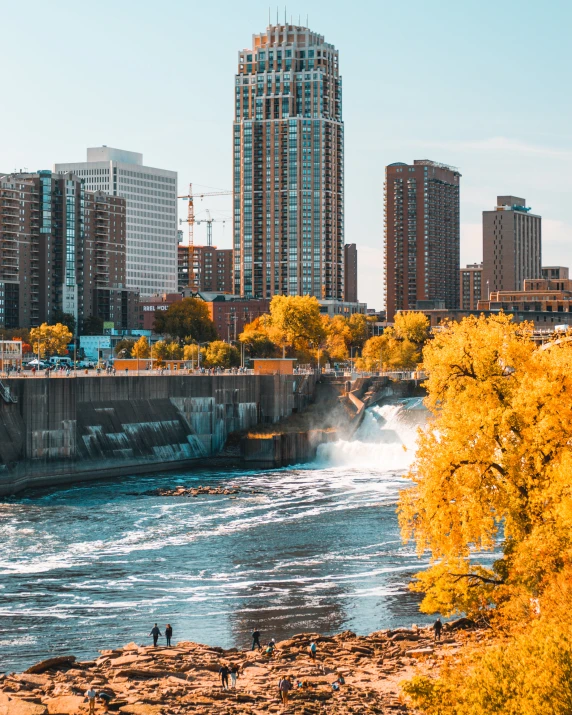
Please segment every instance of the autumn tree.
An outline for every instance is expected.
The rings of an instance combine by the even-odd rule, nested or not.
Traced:
[[[199,298],[186,298],[179,302],[171,304],[166,311],[156,311],[153,329],[155,333],[164,334],[181,340],[190,339],[200,342],[206,342],[216,339],[217,335],[213,321],[211,320],[207,304]]]
[[[183,358],[183,348],[176,342],[169,342],[160,340],[153,344],[150,352],[152,358],[160,364],[167,360],[178,360]]]
[[[263,317],[263,324],[270,339],[276,344],[284,348],[288,345],[292,346],[295,350],[307,350],[310,342],[318,342],[324,338],[325,334],[320,312],[320,306],[316,298],[312,296],[274,296],[270,305],[270,315]]]
[[[205,367],[219,367],[226,368],[235,367],[240,365],[240,354],[237,348],[223,341],[212,341],[207,347],[205,355]]]
[[[248,347],[249,354],[253,357],[265,358],[277,356],[277,347],[274,342],[270,339],[266,327],[258,316],[250,323],[245,326],[243,331],[239,336],[239,340]]]
[[[421,610],[446,614],[464,613],[487,621],[496,629],[502,628],[504,642],[468,660],[458,678],[450,674],[439,680],[417,679],[405,688],[421,711],[443,715],[499,713],[568,713],[572,704],[572,532],[572,380],[572,342],[563,339],[537,349],[531,339],[531,325],[514,323],[506,315],[471,317],[445,326],[425,347],[423,361],[428,374],[426,403],[433,416],[419,436],[415,462],[409,476],[414,485],[401,493],[399,518],[404,539],[414,541],[420,555],[428,551],[433,564],[418,574],[413,588],[424,594]],[[561,681],[541,673],[535,664],[553,660]],[[539,705],[545,695],[551,706]]]
[[[394,324],[394,329],[397,337],[403,340],[407,340],[419,347],[423,346],[430,336],[430,326],[428,318],[422,313],[414,311],[401,311],[396,314]]]
[[[183,346],[183,360],[194,363],[194,365],[198,365],[199,352],[200,352],[201,357],[201,361],[204,362],[204,356],[207,348],[202,348],[199,350],[199,346],[196,344],[188,344]]]
[[[133,358],[144,359],[149,358],[150,352],[148,340],[145,336],[141,336],[134,344],[131,350],[131,354]]]
[[[68,351],[68,345],[72,339],[72,334],[66,326],[60,323],[53,325],[49,325],[45,322],[39,326],[30,330],[30,338],[33,350],[35,354],[39,353],[41,357],[48,357],[54,355],[65,355]]]

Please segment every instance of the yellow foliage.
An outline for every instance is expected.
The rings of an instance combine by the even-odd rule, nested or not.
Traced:
[[[146,336],[141,336],[135,343],[132,348],[131,353],[132,357],[140,359],[145,359],[149,357],[150,353],[149,345]]]
[[[30,329],[30,336],[33,352],[43,357],[55,355],[65,355],[67,352],[67,347],[72,339],[72,334],[65,324],[58,323],[54,325],[50,325],[43,323],[39,327]]]

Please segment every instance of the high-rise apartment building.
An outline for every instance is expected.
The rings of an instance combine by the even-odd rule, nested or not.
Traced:
[[[466,267],[460,269],[460,300],[459,307],[463,310],[472,310],[477,309],[478,301],[482,299],[482,274],[483,268],[482,263],[467,264]]]
[[[483,299],[487,299],[490,293],[498,291],[522,291],[524,280],[541,278],[541,217],[530,213],[524,198],[512,196],[498,196],[496,209],[483,212]]]
[[[175,292],[177,288],[177,172],[144,166],[142,154],[103,146],[87,149],[87,161],[83,163],[62,163],[54,165],[54,171],[60,173],[73,172],[84,181],[85,189],[92,191],[101,190],[111,195],[125,198],[127,203],[127,269],[126,284],[128,288],[135,289],[143,296],[166,292]]]
[[[191,288],[196,291],[203,291],[232,294],[233,289],[233,254],[232,249],[218,249],[213,246],[194,246],[191,252],[189,245],[179,244],[178,251],[178,290],[182,291]],[[194,273],[191,269],[191,255],[192,253]]]
[[[397,162],[386,167],[385,190],[385,283],[384,287],[387,319],[391,321],[397,311],[415,309],[418,301],[436,301],[444,304],[444,308],[457,308],[459,303],[460,225],[460,172],[453,167],[427,160],[415,160],[412,165]]]
[[[344,248],[344,302],[358,302],[358,289],[357,248],[356,244],[346,244]]]
[[[126,215],[125,199],[98,192],[85,191],[84,182],[72,173],[54,174],[50,171],[42,171],[32,174],[13,174],[0,177],[0,290],[5,302],[0,307],[0,324],[7,328],[37,326],[43,322],[54,323],[64,314],[72,315],[81,333],[84,320],[92,316],[114,323],[114,327],[127,328],[134,322],[138,293],[125,289]]]
[[[267,27],[266,32],[253,36],[252,48],[239,52],[238,72],[235,77],[234,168],[234,293],[242,295],[269,298],[276,294],[293,295],[313,295],[319,298],[342,300],[344,290],[344,206],[342,88],[337,50],[321,36],[304,27],[286,24]]]

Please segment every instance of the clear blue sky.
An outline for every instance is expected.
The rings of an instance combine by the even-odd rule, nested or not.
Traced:
[[[309,26],[339,48],[343,83],[346,172],[346,242],[357,242],[360,252],[359,298],[378,308],[382,305],[383,178],[386,163],[426,158],[459,166],[461,173],[462,262],[481,260],[481,210],[493,207],[497,193],[524,196],[534,212],[543,215],[543,263],[572,265],[572,220],[570,216],[572,139],[570,83],[572,4],[563,2],[467,0],[352,2],[315,0],[287,7],[288,17],[309,16]],[[233,82],[238,50],[250,46],[252,33],[266,29],[269,5],[252,3],[127,0],[67,3],[30,0],[24,3],[3,2],[0,17],[0,46],[2,50],[2,96],[0,100],[0,170],[49,168],[55,162],[84,160],[86,146],[106,145],[142,152],[146,164],[178,171],[182,192],[190,180],[197,185],[230,188]],[[214,226],[215,244],[231,247],[231,222]],[[202,203],[217,216],[230,215],[230,201],[225,198]],[[204,225],[196,228],[197,241],[204,242]]]

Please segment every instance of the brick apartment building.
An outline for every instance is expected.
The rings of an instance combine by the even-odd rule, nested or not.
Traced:
[[[385,301],[388,321],[392,321],[396,312],[400,310],[415,310],[418,301],[443,301],[447,310],[459,306],[460,224],[460,200],[459,191],[461,174],[453,167],[427,160],[416,160],[410,165],[400,162],[386,166],[385,193]]]
[[[358,299],[358,279],[357,256],[357,245],[353,244],[346,244],[344,248],[344,302],[350,302],[357,303]]]
[[[0,176],[0,289],[4,295],[4,310],[0,314],[0,325],[5,328],[34,327],[44,322],[54,322],[64,313],[73,315],[80,333],[85,319],[94,316],[119,328],[129,328],[137,323],[137,293],[125,289],[125,200],[99,192],[85,192],[82,180],[72,174],[54,174],[50,171],[41,171],[33,174],[13,174]]]
[[[482,297],[482,274],[483,268],[482,263],[468,264],[465,268],[461,268],[459,273],[460,277],[460,299],[459,308],[467,310],[476,309],[479,301]]]
[[[178,290],[182,291],[191,287],[194,291],[204,291],[222,293],[232,293],[233,287],[233,254],[232,249],[218,249],[213,246],[194,246],[192,251],[193,259],[193,265],[191,271],[191,251],[189,245],[179,244],[178,249]]]

